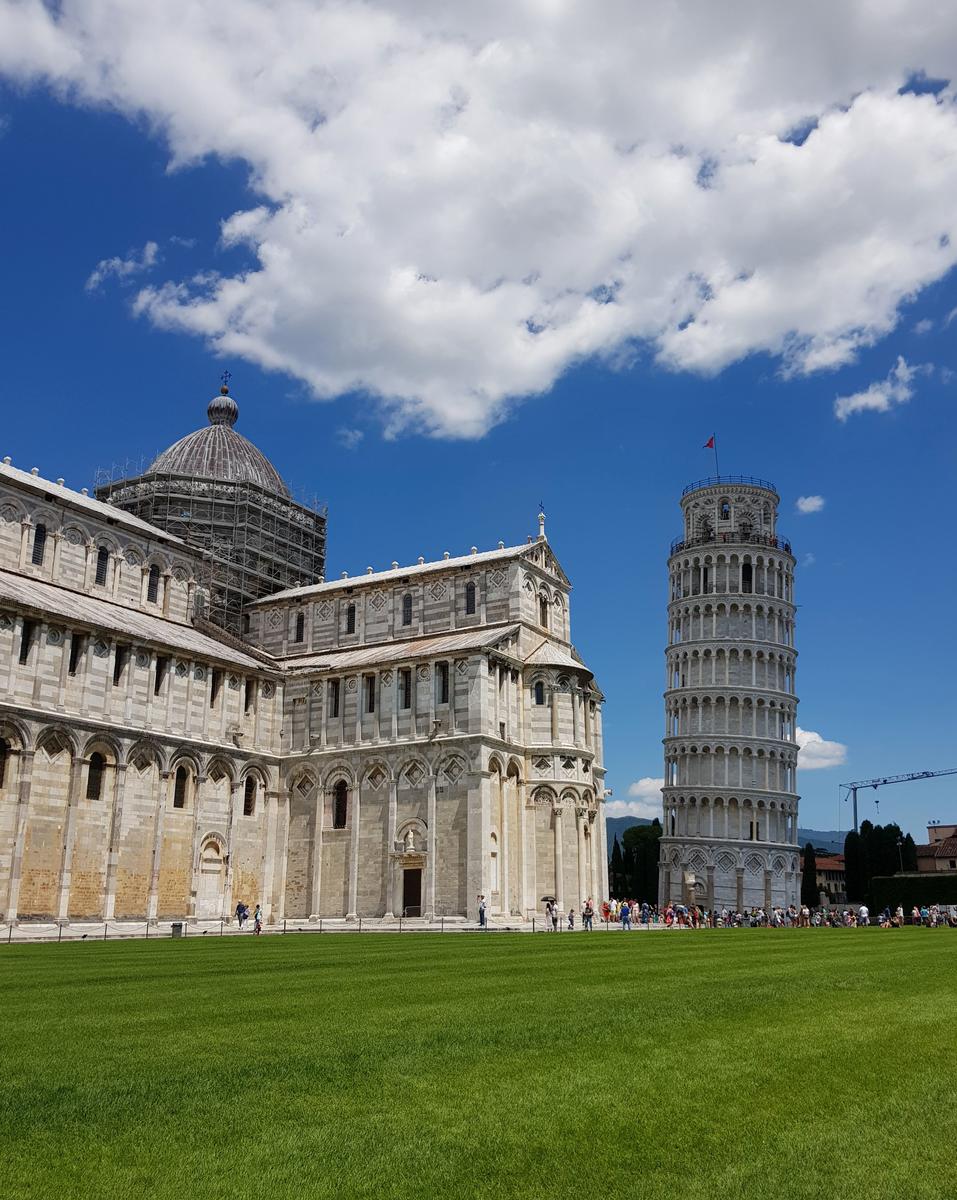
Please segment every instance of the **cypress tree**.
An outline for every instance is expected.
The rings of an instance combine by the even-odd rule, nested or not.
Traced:
[[[819,903],[819,894],[817,886],[816,855],[814,846],[809,842],[805,847],[803,857],[803,869],[801,889],[801,903],[811,908],[817,907]]]
[[[621,847],[616,833],[614,839],[609,868],[609,880],[610,890],[614,898],[622,898],[624,886],[624,862]]]

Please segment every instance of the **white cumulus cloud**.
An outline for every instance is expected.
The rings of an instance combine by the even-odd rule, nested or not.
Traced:
[[[664,778],[644,777],[630,784],[628,791],[628,799],[624,800],[613,799],[606,802],[606,815],[610,817],[631,816],[653,819],[655,817],[661,818],[662,810],[661,789],[664,785]]]
[[[899,355],[897,361],[884,380],[872,383],[866,390],[837,398],[834,404],[834,411],[837,418],[843,422],[850,416],[865,411],[887,412],[894,406],[905,403],[911,399],[914,393],[914,381],[918,375],[927,373],[933,368],[928,364],[910,365]]]
[[[802,770],[823,769],[841,765],[846,761],[847,746],[835,741],[824,740],[819,733],[796,727],[796,739],[799,747],[798,758],[798,767]]]
[[[86,290],[93,291],[100,287],[107,278],[125,279],[149,271],[158,261],[158,246],[156,242],[148,241],[140,252],[130,251],[126,258],[116,257],[100,260],[85,283]]]
[[[799,496],[796,502],[797,513],[806,515],[819,512],[825,507],[825,498],[819,495]]]
[[[591,356],[618,365],[642,349],[670,369],[712,373],[755,352],[770,354],[788,375],[838,367],[896,327],[902,306],[957,263],[957,115],[950,90],[918,95],[904,87],[914,70],[949,80],[957,66],[957,27],[950,4],[930,4],[910,20],[898,0],[810,0],[798,7],[748,0],[711,5],[604,0],[599,21],[592,6],[529,0],[451,6],[436,0],[271,0],[166,0],[161,6],[120,0],[0,0],[0,75],[19,85],[45,84],[65,101],[119,112],[167,142],[173,168],[201,170],[208,157],[245,163],[256,203],[223,195],[222,242],[247,251],[247,261],[230,274],[210,270],[142,290],[136,310],[158,326],[202,336],[214,349],[296,377],[319,399],[348,393],[379,406],[389,431],[413,428],[444,436],[479,437],[522,397],[547,391],[567,368]]]

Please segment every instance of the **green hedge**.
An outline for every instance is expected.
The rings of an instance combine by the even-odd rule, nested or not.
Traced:
[[[908,916],[914,905],[957,904],[957,874],[931,873],[907,873],[890,876],[874,876],[871,881],[869,899],[872,911],[875,915],[889,905],[893,911],[900,904]]]

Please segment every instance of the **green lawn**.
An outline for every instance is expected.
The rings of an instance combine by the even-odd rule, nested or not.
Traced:
[[[953,1148],[957,1137],[957,1049],[954,1044],[957,937],[948,931],[741,930],[689,933],[538,935],[313,935],[0,948],[2,1011],[0,1197],[79,1197],[422,1197],[755,1198],[826,1200],[916,1200],[957,1195]]]

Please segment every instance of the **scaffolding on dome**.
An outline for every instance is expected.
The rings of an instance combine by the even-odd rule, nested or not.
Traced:
[[[325,507],[304,504],[249,482],[220,480],[208,477],[152,472],[115,479],[110,472],[97,472],[96,497],[175,535],[202,554],[206,567],[201,581],[208,595],[207,619],[236,634],[243,633],[243,610],[247,603],[284,588],[315,583],[324,576],[327,514]]]

